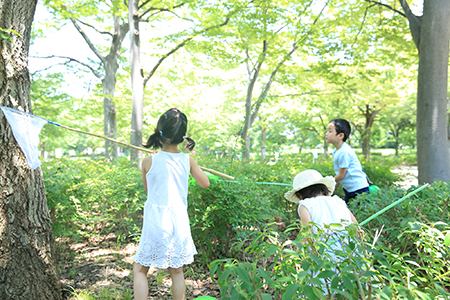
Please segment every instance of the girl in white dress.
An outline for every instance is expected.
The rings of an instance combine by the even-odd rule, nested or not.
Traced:
[[[187,118],[184,113],[173,107],[160,116],[155,131],[149,138],[145,148],[162,149],[157,153],[145,158],[142,162],[142,171],[144,187],[147,193],[147,199],[144,208],[143,230],[137,251],[134,257],[135,262],[133,270],[134,296],[136,300],[147,299],[148,295],[148,289],[147,274],[150,267],[156,267],[160,269],[168,269],[172,280],[172,295],[174,300],[180,300],[185,299],[185,284],[182,266],[193,262],[194,256],[197,252],[191,236],[187,207],[188,181],[190,173],[202,188],[209,188],[209,180],[205,173],[199,168],[195,160],[190,156],[179,151],[177,146],[186,139],[188,143],[185,147],[192,151],[196,143],[186,136],[187,124]]]

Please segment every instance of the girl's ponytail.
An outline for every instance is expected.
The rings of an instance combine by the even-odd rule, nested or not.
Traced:
[[[185,137],[186,141],[187,139],[187,145],[186,143],[185,148],[189,150],[190,151],[192,151],[194,149],[195,145],[195,141],[192,139],[188,137]]]
[[[157,131],[157,129],[155,129],[155,133],[151,135],[150,136],[146,144],[144,145],[143,146],[147,148],[157,149],[162,148],[162,144],[168,142],[166,141],[170,140],[163,136],[163,135],[162,131]]]

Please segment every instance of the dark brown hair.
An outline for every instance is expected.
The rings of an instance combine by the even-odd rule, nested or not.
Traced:
[[[345,142],[348,138],[351,132],[351,128],[350,124],[347,120],[343,119],[334,119],[329,122],[332,123],[335,125],[335,129],[337,134],[343,133],[344,135],[343,142]]]
[[[298,191],[295,194],[300,200],[308,198],[312,198],[322,194],[326,196],[330,195],[331,193],[330,191],[325,184],[315,184],[310,186],[309,186]]]
[[[178,144],[182,143],[185,138],[188,142],[185,147],[186,148],[192,151],[195,146],[195,141],[190,138],[186,136],[187,126],[188,121],[186,115],[176,108],[171,108],[162,115],[160,117],[154,132],[149,138],[147,142],[143,147],[155,149],[162,148],[163,144]]]

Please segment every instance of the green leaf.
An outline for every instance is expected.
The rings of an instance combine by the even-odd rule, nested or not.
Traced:
[[[276,280],[276,282],[282,283],[283,282],[287,282],[294,281],[294,278],[293,277],[283,276],[285,277],[281,277]]]
[[[333,278],[331,282],[331,287],[332,289],[336,289],[337,288],[340,281],[340,277],[337,277],[337,276]]]
[[[286,289],[285,293],[283,295],[282,300],[289,300],[293,298],[293,297],[297,292],[299,285],[298,283],[293,283],[295,284],[290,284]]]
[[[335,276],[335,272],[330,270],[325,270],[318,274],[317,278],[331,278],[334,274]]]
[[[349,274],[348,273],[344,273],[346,274],[343,274],[342,278],[344,285],[347,289],[353,291],[355,287],[351,279],[350,278]]]
[[[249,283],[250,283],[250,279],[249,275],[247,271],[244,267],[238,266],[236,268],[236,273],[238,274],[239,278],[241,278],[244,282]]]
[[[353,299],[352,295],[347,292],[338,290],[334,291],[339,294],[344,296],[345,297],[347,298],[345,299]]]
[[[278,246],[271,246],[267,251],[267,255],[270,256],[274,254],[275,254],[278,249]]]
[[[223,272],[220,276],[218,280],[219,283],[224,282],[227,280],[229,275],[233,272],[233,268],[231,267],[223,271]]]
[[[311,264],[312,263],[307,260],[303,260],[305,261],[302,261],[302,266],[303,270],[308,270],[310,268]]]
[[[311,286],[306,285],[303,289],[305,297],[306,295],[309,300],[314,300],[319,298],[315,291],[314,290]]]
[[[273,300],[272,295],[266,293],[262,295],[263,300],[272,300],[272,298]]]
[[[445,237],[444,242],[446,247],[449,247],[450,245],[450,231],[448,231]]]

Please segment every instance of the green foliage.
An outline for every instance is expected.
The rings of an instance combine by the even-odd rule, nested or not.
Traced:
[[[271,196],[270,192],[265,194],[266,188],[240,178],[236,182],[222,181],[213,182],[208,189],[203,189],[197,185],[189,187],[189,204],[188,208],[191,224],[191,228],[196,245],[202,250],[202,261],[207,262],[214,258],[229,256],[232,243],[246,237],[251,231],[262,227],[277,214],[270,202]]]
[[[403,228],[405,233],[412,233],[418,236],[417,243],[417,257],[398,253],[397,249],[381,246],[374,246],[370,243],[362,242],[357,239],[355,225],[348,227],[348,238],[341,239],[342,249],[330,248],[329,236],[320,229],[316,235],[308,232],[308,227],[291,226],[284,234],[274,233],[267,229],[257,235],[248,247],[243,250],[245,257],[243,262],[233,259],[214,260],[210,265],[211,277],[216,278],[221,290],[221,299],[331,299],[364,299],[376,297],[383,299],[434,299],[438,296],[449,296],[449,283],[445,281],[449,268],[449,248],[443,245],[444,233],[434,227],[415,222],[411,229]],[[297,239],[287,239],[286,233],[300,229]],[[447,225],[441,222],[442,227]],[[332,229],[328,226],[324,229]]]
[[[50,162],[44,162],[42,168],[44,175],[44,184],[46,189],[48,204],[53,222],[54,231],[55,235],[75,236],[87,236],[91,234],[106,234],[112,232],[119,236],[123,235],[127,236],[139,234],[142,222],[142,208],[146,198],[139,170],[129,166],[129,161],[124,158],[109,162],[103,159],[97,160],[79,158],[77,159],[63,159]]]
[[[387,161],[383,158],[373,157],[368,161],[360,157],[359,157],[365,173],[372,182],[376,185],[381,188],[388,188],[393,186],[395,182],[400,181],[399,175],[391,172],[391,170],[394,166],[394,164]]]
[[[449,183],[443,182],[436,182],[430,187],[414,195],[388,210],[365,225],[366,229],[374,234],[376,231],[383,230],[383,233],[380,238],[380,242],[394,249],[398,249],[401,254],[408,253],[412,251],[416,248],[414,236],[404,234],[405,227],[414,222],[420,222],[426,224],[434,224],[440,221],[450,219],[450,213],[448,207],[450,199],[450,194]],[[350,210],[354,213],[358,220],[362,221],[399,199],[405,195],[405,191],[396,187],[391,187],[369,195],[361,195],[357,197],[355,201],[351,201],[349,205]],[[417,187],[412,186],[407,192],[410,192]]]

